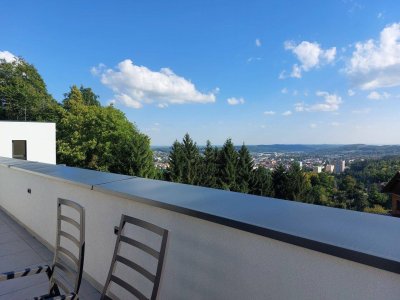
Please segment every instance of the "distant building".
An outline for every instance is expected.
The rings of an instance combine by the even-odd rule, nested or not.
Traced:
[[[300,160],[299,164],[300,170],[301,168],[302,170],[303,164]]]
[[[320,166],[314,166],[313,168],[313,172],[316,173],[317,173],[317,174],[322,172],[322,168],[324,167]]]
[[[325,166],[325,172],[329,173],[333,173],[333,172],[335,168],[335,166],[331,164],[329,164]]]
[[[29,122],[0,121],[0,156],[5,157],[26,160],[34,161],[52,164],[56,164],[56,128],[55,123]]]
[[[340,160],[336,162],[334,168],[335,173],[340,173],[344,172],[345,168],[345,160]]]

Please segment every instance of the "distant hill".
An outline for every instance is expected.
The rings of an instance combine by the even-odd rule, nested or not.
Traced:
[[[316,154],[351,154],[368,155],[377,156],[396,155],[400,155],[400,145],[378,145],[356,144],[341,145],[339,144],[274,144],[270,145],[246,145],[251,153],[269,153],[273,152],[282,153],[293,153]],[[156,151],[169,152],[172,147],[166,146],[154,146],[151,150]],[[204,148],[204,146],[199,146],[200,150]],[[235,147],[239,149],[240,145]]]

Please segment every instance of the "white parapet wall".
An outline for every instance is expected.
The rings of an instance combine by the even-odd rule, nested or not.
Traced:
[[[13,216],[39,237],[50,245],[55,245],[56,215],[56,198],[60,197],[76,201],[86,208],[86,231],[85,276],[100,288],[105,282],[113,252],[116,237],[113,230],[118,224],[122,213],[151,222],[169,230],[169,237],[159,293],[159,299],[333,299],[399,299],[400,274],[376,268],[255,234],[177,212],[147,204],[141,199],[130,198],[104,192],[89,185],[81,184],[41,175],[34,172],[0,165],[0,206]],[[134,180],[126,180],[125,184],[135,184]],[[170,190],[164,192],[169,193],[174,190],[172,185]]]
[[[13,156],[13,141],[17,140],[22,141],[26,141],[26,159],[32,161],[54,164],[56,163],[56,130],[55,123],[30,122],[0,121],[0,156],[12,158]]]

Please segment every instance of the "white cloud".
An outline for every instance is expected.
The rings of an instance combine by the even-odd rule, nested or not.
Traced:
[[[294,64],[292,68],[292,72],[291,72],[290,76],[294,78],[301,78],[302,76],[301,72],[301,68],[296,64]]]
[[[345,71],[352,80],[354,84],[364,90],[368,90],[386,87],[400,86],[400,23],[395,23],[386,27],[381,31],[379,41],[371,40],[356,43],[354,51],[350,60],[347,64]]]
[[[367,98],[373,100],[379,100],[388,99],[391,95],[389,93],[385,92],[381,93],[374,91],[372,91],[372,92],[368,94]]]
[[[288,93],[288,89],[287,88],[283,88],[281,91],[282,94],[287,94]]]
[[[230,105],[235,105],[244,104],[245,102],[244,98],[238,98],[232,97],[227,99],[227,103]]]
[[[265,110],[264,115],[275,115],[275,111],[266,111]]]
[[[330,112],[337,111],[342,101],[341,97],[335,94],[329,94],[328,92],[320,91],[316,91],[316,96],[324,98],[324,102],[316,103],[312,105],[307,105],[303,102],[295,104],[295,110],[299,112],[305,111],[314,112],[318,111],[325,112]]]
[[[303,41],[297,45],[291,41],[285,41],[284,46],[285,50],[290,50],[296,56],[300,63],[301,64],[294,64],[290,76],[296,78],[302,78],[302,71],[308,71],[314,68],[318,68],[322,65],[331,63],[334,61],[336,54],[336,46],[325,50],[324,51],[318,43],[314,42]]]
[[[351,97],[355,95],[356,94],[354,90],[350,89],[348,91],[348,95]]]
[[[163,68],[159,71],[153,71],[144,66],[135,65],[130,59],[126,59],[118,64],[115,69],[107,69],[103,64],[97,67],[93,67],[91,71],[93,75],[99,76],[102,83],[114,91],[114,101],[123,105],[134,108],[139,108],[146,104],[153,103],[157,103],[159,107],[163,108],[171,104],[200,103],[215,103],[217,90],[207,93],[203,93],[197,90],[194,84],[188,80],[175,74],[170,68]]]
[[[283,113],[281,114],[284,116],[288,116],[292,115],[292,113],[289,109],[288,111],[286,111]]]
[[[11,63],[17,61],[18,59],[15,55],[8,51],[0,51],[0,60],[4,60],[7,63]]]
[[[284,70],[282,71],[281,71],[278,77],[280,79],[286,79],[288,77],[285,70]]]
[[[258,47],[261,47],[262,45],[261,41],[258,37],[255,41],[255,45]]]
[[[340,126],[340,123],[336,122],[332,122],[331,125],[331,126],[336,127]]]
[[[379,12],[377,15],[378,20],[379,19],[383,18],[384,15],[383,12]]]
[[[313,129],[317,127],[317,124],[313,123],[312,123],[308,126]]]

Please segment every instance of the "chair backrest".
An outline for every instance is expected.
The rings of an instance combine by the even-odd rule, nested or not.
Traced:
[[[55,295],[73,293],[78,294],[81,282],[83,269],[85,245],[85,211],[83,207],[74,201],[58,198],[57,206],[57,227],[56,246],[52,269],[52,274],[50,278],[50,293]],[[61,287],[63,292],[59,291]]]
[[[121,287],[130,294],[139,299],[156,299],[160,281],[167,241],[169,231],[160,227],[145,221],[128,216],[122,215],[118,230],[118,234],[111,264],[107,279],[102,294],[101,299],[112,299],[114,295],[109,291],[110,283],[112,282]],[[140,274],[143,279],[148,281],[151,287],[151,297],[146,296],[139,290],[116,275],[116,267],[117,263],[122,264]],[[145,253],[155,259],[155,272],[149,271],[144,267],[133,261],[129,258],[123,256],[121,252],[121,244],[126,244],[129,252],[129,247],[133,247],[139,251]],[[142,231],[147,232],[146,235],[151,234],[159,235],[160,245],[158,250],[136,239],[131,238],[124,234],[126,229],[126,223],[139,227]]]

